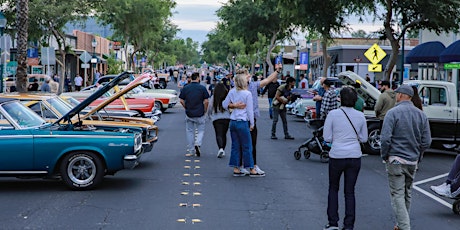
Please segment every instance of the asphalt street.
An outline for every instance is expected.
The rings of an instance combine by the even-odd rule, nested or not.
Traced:
[[[211,122],[207,124],[201,157],[187,156],[186,149],[184,111],[180,104],[166,111],[159,123],[159,140],[151,152],[145,154],[140,165],[133,170],[122,170],[114,176],[107,176],[96,190],[77,192],[68,190],[59,180],[0,178],[0,229],[321,229],[328,222],[326,213],[328,184],[327,164],[320,162],[318,155],[314,154],[308,159],[295,160],[293,153],[311,134],[304,121],[292,115],[288,116],[289,130],[295,140],[282,139],[282,124],[278,122],[278,140],[270,140],[271,121],[268,117],[267,98],[260,98],[261,117],[257,122],[259,132],[258,143],[258,165],[267,172],[265,178],[233,177],[232,170],[228,165],[231,141],[229,137],[225,157],[218,160],[214,132]],[[459,229],[460,219],[458,215],[453,214],[449,206],[454,200],[437,197],[430,191],[429,186],[442,183],[455,155],[427,152],[416,176],[416,185],[413,191],[411,217],[412,229],[435,229],[440,230]],[[356,200],[357,204],[355,229],[393,229],[394,222],[385,170],[380,158],[372,155],[363,157],[361,170],[356,187]],[[343,220],[343,196],[340,194],[340,216]]]

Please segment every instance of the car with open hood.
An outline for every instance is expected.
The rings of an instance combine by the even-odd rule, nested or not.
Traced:
[[[0,154],[0,176],[6,176],[24,178],[60,178],[70,188],[76,190],[84,190],[94,188],[101,183],[105,175],[114,175],[117,171],[128,168],[135,168],[142,153],[142,142],[141,129],[131,128],[98,128],[92,125],[88,125],[79,119],[73,120],[75,116],[80,117],[79,113],[95,98],[99,98],[100,94],[128,75],[124,73],[107,85],[86,101],[73,108],[53,123],[48,122],[19,101],[6,98],[0,98],[0,146],[2,150]]]
[[[355,73],[351,71],[347,71],[339,73],[338,78],[342,81],[344,85],[349,85],[355,87],[359,97],[361,97],[364,101],[364,113],[366,117],[367,122],[368,134],[368,141],[364,145],[364,152],[371,154],[380,154],[380,123],[379,119],[375,117],[374,108],[378,99],[380,95],[380,91],[371,84],[361,77]]]

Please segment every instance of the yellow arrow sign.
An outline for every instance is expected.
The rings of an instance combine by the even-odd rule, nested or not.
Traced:
[[[386,55],[386,54],[376,43],[368,49],[364,54],[367,59],[374,65],[380,62]]]
[[[371,72],[382,72],[382,65],[380,64],[369,64],[368,67],[368,71]]]

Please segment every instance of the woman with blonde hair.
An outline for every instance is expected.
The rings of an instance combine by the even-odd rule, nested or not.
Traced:
[[[235,88],[231,89],[224,101],[222,102],[222,106],[226,109],[228,109],[229,104],[245,104],[245,108],[235,107],[230,116],[230,131],[232,143],[231,148],[231,154],[229,166],[233,168],[233,176],[245,176],[246,174],[240,170],[240,153],[242,153],[244,168],[250,168],[250,177],[261,177],[266,175],[254,169],[254,164],[252,154],[252,141],[250,132],[254,127],[254,121],[253,100],[251,92],[247,90],[248,85],[247,78],[247,72],[246,74],[242,71],[238,72],[234,80],[235,84]]]

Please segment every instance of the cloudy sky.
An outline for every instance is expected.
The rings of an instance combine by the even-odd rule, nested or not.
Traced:
[[[181,30],[178,36],[184,38],[190,37],[195,41],[201,43],[207,39],[205,35],[215,27],[218,19],[215,12],[228,0],[176,0],[177,3],[173,17],[174,24],[178,25]],[[369,20],[359,24],[357,18],[350,18],[349,22],[353,31],[361,29],[368,33],[376,30],[383,24],[378,22],[374,24]]]

